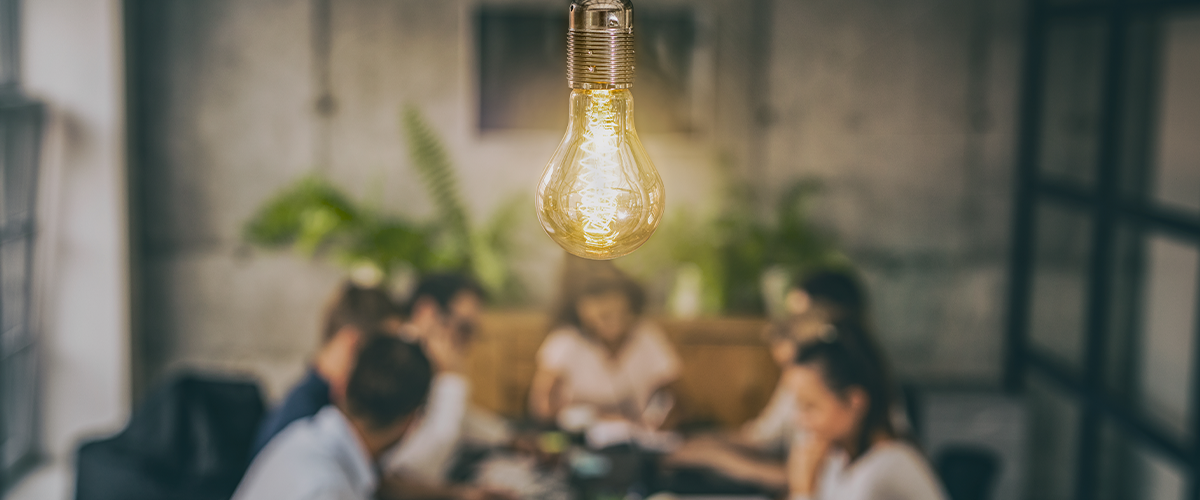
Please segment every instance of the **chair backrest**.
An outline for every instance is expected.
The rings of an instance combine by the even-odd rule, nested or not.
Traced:
[[[231,495],[249,465],[251,441],[266,409],[258,385],[252,382],[184,373],[151,392],[135,411],[125,429],[115,437],[83,444],[79,451],[77,498],[181,498],[178,493],[199,494],[203,498],[226,498]],[[162,491],[165,496],[135,492]]]
[[[995,482],[1001,467],[1001,460],[995,452],[981,447],[969,446],[949,446],[939,452],[934,462],[935,469],[942,481],[950,500],[991,500]]]

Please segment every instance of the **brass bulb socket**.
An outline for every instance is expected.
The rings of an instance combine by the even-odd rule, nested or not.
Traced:
[[[580,31],[572,30],[568,32],[567,45],[567,77],[569,86],[573,89],[627,89],[632,87],[635,66],[633,33],[614,30],[610,31]]]
[[[574,0],[570,5],[567,45],[567,77],[570,88],[590,90],[627,89],[632,87],[634,71],[633,8],[631,0]]]

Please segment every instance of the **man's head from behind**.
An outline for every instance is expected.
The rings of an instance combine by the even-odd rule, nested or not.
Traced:
[[[407,311],[409,322],[413,325],[417,335],[424,337],[437,328],[449,328],[458,342],[467,342],[475,332],[482,307],[484,292],[477,282],[464,275],[455,273],[440,273],[425,276],[418,283],[411,296]]]
[[[379,288],[364,288],[348,282],[343,284],[327,308],[322,329],[323,343],[328,343],[340,333],[350,329],[358,330],[359,334],[374,329],[389,319],[400,315],[400,310],[385,291]]]
[[[424,404],[429,391],[432,377],[431,364],[419,346],[381,332],[367,336],[361,348],[348,382],[343,410],[360,431],[372,455],[377,455],[403,438],[417,410]]]
[[[399,317],[400,312],[386,292],[377,288],[364,288],[347,282],[339,290],[326,310],[322,330],[322,343],[315,360],[316,369],[330,385],[332,395],[336,400],[342,397],[361,344],[391,318]]]

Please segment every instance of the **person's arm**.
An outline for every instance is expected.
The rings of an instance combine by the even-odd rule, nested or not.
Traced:
[[[823,464],[830,448],[829,443],[814,436],[810,436],[805,439],[795,441],[788,456],[786,481],[790,500],[810,500],[816,497],[818,489],[818,478]]]
[[[530,410],[535,419],[542,422],[553,422],[564,405],[563,396],[564,371],[571,361],[575,350],[574,346],[577,340],[572,332],[564,330],[550,333],[537,353],[537,366],[530,389]]]
[[[439,484],[444,481],[460,439],[469,398],[469,384],[465,377],[458,373],[447,372],[436,375],[432,385],[425,416],[409,433],[384,462],[385,472],[402,473],[431,484]]]
[[[321,408],[330,403],[330,386],[319,374],[315,369],[310,369],[299,383],[291,389],[285,398],[277,407],[270,411],[260,424],[252,444],[251,457],[256,456],[268,443],[271,439],[289,425],[297,420],[310,417],[316,414]]]
[[[786,452],[790,443],[791,431],[795,417],[793,394],[785,388],[785,381],[781,378],[776,389],[766,407],[752,420],[746,423],[739,429],[728,436],[730,444],[748,452],[765,453],[775,453]]]
[[[778,461],[750,457],[732,448],[721,440],[713,437],[703,437],[690,441],[665,459],[665,465],[672,467],[698,467],[710,469],[726,477],[742,482],[755,484],[772,491],[786,491],[788,486],[788,471],[784,464]]]
[[[530,390],[530,409],[535,419],[544,422],[553,422],[562,405],[558,393],[562,378],[560,372],[539,366],[534,375]]]

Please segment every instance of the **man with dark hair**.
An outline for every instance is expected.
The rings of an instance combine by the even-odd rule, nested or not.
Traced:
[[[469,277],[459,273],[432,273],[420,279],[412,293],[405,312],[407,317],[412,317],[419,308],[426,305],[435,306],[444,311],[452,312],[455,303],[462,301],[465,295],[481,301],[485,296],[484,291],[480,285]]]
[[[502,421],[469,407],[469,384],[465,374],[465,358],[474,337],[482,307],[483,291],[474,281],[460,274],[432,274],[421,279],[411,296],[408,308],[408,322],[401,328],[401,336],[420,341],[433,362],[437,372],[433,382],[426,416],[407,438],[381,463],[387,474],[381,494],[384,498],[423,496],[412,492],[414,482],[432,488],[422,494],[438,496],[447,478],[449,468],[462,441],[471,440],[491,444],[508,441],[508,429]],[[471,492],[459,491],[449,493],[460,498]],[[485,432],[471,432],[482,428]]]
[[[346,388],[344,400],[337,405],[323,408],[315,416],[292,423],[270,442],[255,459],[234,495],[233,500],[285,499],[306,500],[366,500],[374,497],[379,481],[375,464],[379,457],[407,434],[418,408],[425,403],[432,376],[432,367],[421,348],[390,335],[369,334],[357,357]]]
[[[377,288],[363,288],[351,283],[345,283],[326,310],[322,324],[322,344],[304,378],[290,391],[281,404],[271,411],[263,421],[253,443],[252,454],[256,454],[277,434],[294,421],[313,415],[344,392],[356,356],[367,332],[373,332],[390,319],[398,319],[399,311],[386,292]]]

